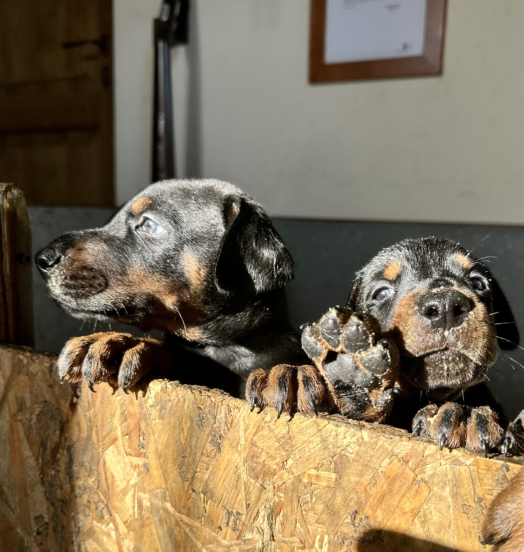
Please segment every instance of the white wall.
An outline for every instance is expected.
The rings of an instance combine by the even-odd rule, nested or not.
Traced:
[[[208,176],[232,181],[260,200],[273,215],[345,218],[524,223],[524,2],[520,0],[449,0],[443,77],[352,83],[313,85],[307,83],[309,4],[307,0],[192,0],[191,46],[177,50],[173,58],[177,150],[181,176]],[[152,62],[151,21],[158,11],[160,0],[115,0],[117,196],[122,203],[149,182]]]

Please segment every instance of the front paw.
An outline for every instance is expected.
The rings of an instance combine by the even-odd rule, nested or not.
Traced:
[[[251,411],[256,407],[262,410],[265,406],[276,407],[279,418],[284,411],[290,414],[297,412],[312,412],[317,414],[319,410],[331,410],[330,394],[320,373],[311,365],[296,366],[281,364],[268,371],[261,369],[254,370],[249,376],[246,386],[246,398],[251,406]]]
[[[524,454],[524,409],[517,417],[516,419],[510,422],[506,430],[502,447],[502,453],[506,455],[520,455]]]
[[[438,407],[432,404],[427,406],[419,411],[414,418],[412,427],[413,435],[425,436],[430,438],[438,443],[441,450],[446,446],[450,449],[464,447],[475,452],[481,452],[485,454],[501,445],[504,433],[498,422],[497,414],[487,406],[468,409],[450,402]]]
[[[354,313],[349,309],[336,307],[329,310],[317,323],[304,327],[302,335],[302,347],[331,384],[340,411],[348,417],[378,422],[384,421],[392,408],[394,395],[392,390],[398,374],[399,366],[399,354],[396,345],[391,341],[380,337],[380,326],[372,316],[367,314]]]
[[[150,372],[160,349],[165,347],[161,341],[147,338],[137,338],[128,333],[108,332],[103,332],[69,339],[58,358],[58,369],[60,380],[74,383],[85,379],[87,384],[92,391],[95,384],[103,382],[107,382],[115,389],[120,386],[125,392],[132,388],[145,376]]]

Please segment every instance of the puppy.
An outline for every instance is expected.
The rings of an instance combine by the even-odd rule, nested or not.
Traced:
[[[508,486],[497,495],[489,507],[481,532],[481,540],[482,544],[493,544],[497,545],[494,550],[501,552],[520,552],[524,551],[524,469],[521,469],[519,473],[512,479]],[[523,420],[521,415],[520,421],[522,425]]]
[[[145,331],[159,330],[167,335],[164,340],[135,337],[127,333],[106,332],[70,339],[57,360],[61,380],[76,382],[85,379],[90,388],[103,381],[127,391],[146,379],[162,377],[224,389],[237,396],[242,395],[249,372],[256,368],[269,368],[280,362],[300,363],[307,359],[301,349],[299,338],[288,321],[284,286],[293,278],[293,259],[261,206],[233,185],[215,180],[189,181],[182,180],[154,183],[126,204],[105,227],[64,234],[36,254],[36,263],[51,297],[71,315],[81,319],[131,324]]]
[[[270,405],[285,411],[325,410],[339,412],[349,417],[374,422],[388,422],[399,427],[411,428],[414,434],[434,438],[441,448],[465,446],[471,450],[484,452],[500,446],[504,452],[518,453],[524,443],[520,424],[510,423],[505,434],[500,424],[506,425],[499,417],[502,413],[483,382],[498,353],[497,344],[502,349],[513,349],[518,345],[519,335],[513,315],[504,294],[488,269],[457,243],[445,239],[428,238],[404,241],[383,250],[357,273],[347,308],[331,308],[317,323],[303,328],[302,345],[321,377],[306,389],[294,374],[286,387],[281,367],[274,369],[281,374],[277,393],[271,383],[275,378],[260,371],[253,372],[247,385],[247,395],[252,404],[261,406]],[[296,394],[303,395],[299,405]]]

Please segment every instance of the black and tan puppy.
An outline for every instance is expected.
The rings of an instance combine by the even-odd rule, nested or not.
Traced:
[[[315,403],[318,409],[326,408],[326,400],[331,397],[337,411],[349,417],[375,422],[387,422],[400,427],[411,427],[414,434],[432,437],[443,447],[465,447],[484,452],[499,446],[506,452],[517,452],[522,446],[522,428],[517,422],[510,424],[506,433],[502,429],[501,413],[483,382],[489,369],[497,359],[498,349],[514,349],[518,344],[519,334],[508,302],[489,270],[457,243],[445,239],[427,238],[403,241],[383,250],[357,273],[347,308],[331,308],[317,323],[304,328],[302,342],[304,349],[324,379],[325,386],[318,378],[307,389],[291,377],[289,386],[280,371],[279,393],[270,387],[275,378],[258,371],[253,373],[247,387],[248,399],[255,405],[271,405],[284,410],[308,410],[308,404]],[[297,394],[307,396],[298,405]]]
[[[293,259],[261,206],[233,185],[213,180],[197,181],[167,181],[151,185],[127,204],[102,228],[68,233],[55,240],[36,255],[36,262],[52,298],[69,313],[77,318],[130,324],[144,330],[160,330],[166,334],[165,340],[134,337],[130,334],[106,332],[70,339],[59,356],[59,375],[63,380],[75,382],[84,378],[89,386],[106,381],[127,391],[144,378],[163,377],[225,389],[235,395],[243,394],[246,378],[254,368],[269,368],[281,362],[300,363],[307,360],[300,347],[300,341],[288,322],[284,286],[293,276]]]

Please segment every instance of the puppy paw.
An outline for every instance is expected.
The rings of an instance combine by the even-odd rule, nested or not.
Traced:
[[[497,422],[497,414],[488,407],[481,407],[470,409],[466,409],[455,403],[449,402],[439,407],[431,404],[420,410],[413,419],[412,430],[413,435],[428,437],[437,442],[441,450],[446,446],[450,449],[464,447],[470,450],[486,454],[500,445],[503,437],[503,430]]]
[[[510,422],[506,430],[501,450],[504,455],[524,455],[524,411],[522,411],[514,421]]]
[[[58,369],[60,380],[74,383],[85,379],[89,388],[94,392],[94,385],[103,382],[107,382],[115,389],[120,386],[125,392],[132,388],[145,376],[150,372],[154,364],[163,355],[159,354],[165,347],[161,341],[147,338],[137,338],[128,333],[103,332],[74,338],[67,342],[58,359]]]
[[[399,354],[396,345],[391,341],[380,337],[380,325],[371,315],[354,313],[349,309],[334,307],[322,316],[318,322],[304,327],[302,335],[302,348],[324,375],[332,387],[338,407],[343,414],[352,418],[378,422],[384,421],[392,408],[394,396],[392,389],[398,374],[399,364]]]
[[[317,414],[319,410],[330,410],[330,395],[322,376],[314,367],[309,365],[297,366],[283,364],[275,367],[268,371],[257,369],[250,374],[246,386],[246,398],[251,406],[251,411],[256,407],[262,409],[267,406],[277,408],[279,418],[284,411],[290,414],[297,412],[312,412]]]
[[[466,442],[466,448],[476,452],[483,452],[486,456],[489,451],[502,445],[504,437],[504,431],[498,423],[498,416],[490,407],[484,406],[482,407],[472,408],[467,421]]]
[[[466,428],[464,412],[461,406],[455,403],[446,403],[439,408],[433,404],[428,405],[419,411],[414,417],[412,427],[412,434],[420,436],[428,437],[437,442],[441,451],[446,445],[450,448],[458,448],[465,445],[466,439]]]

